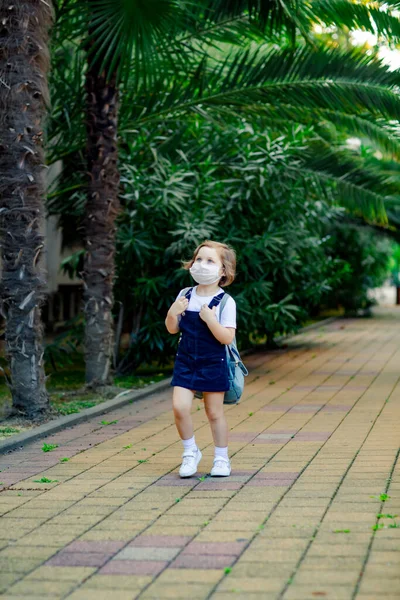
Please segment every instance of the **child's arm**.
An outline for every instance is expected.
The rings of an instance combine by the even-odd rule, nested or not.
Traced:
[[[209,329],[216,339],[221,343],[227,345],[231,344],[235,336],[236,331],[234,328],[222,326],[218,321],[216,317],[216,306],[211,309],[205,304],[201,309],[200,316],[207,325]]]
[[[165,322],[167,330],[171,334],[175,334],[179,332],[179,325],[178,316],[182,314],[186,309],[189,303],[189,302],[185,296],[181,296],[172,304],[167,314]]]

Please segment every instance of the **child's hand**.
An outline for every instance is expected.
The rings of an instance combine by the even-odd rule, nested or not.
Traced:
[[[208,323],[214,320],[216,320],[216,306],[210,309],[208,305],[204,304],[201,309],[200,312],[200,316],[202,320],[206,323]]]
[[[171,306],[169,310],[169,315],[176,317],[180,315],[187,309],[189,302],[187,298],[183,296],[179,298],[171,305]]]

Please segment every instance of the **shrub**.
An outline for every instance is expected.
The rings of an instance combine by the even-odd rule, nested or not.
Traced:
[[[201,133],[203,149],[193,149],[193,139],[182,138],[180,152],[159,154],[150,146],[152,160],[124,160],[122,165],[123,209],[118,231],[118,278],[116,288],[117,299],[124,304],[126,325],[131,329],[130,350],[122,364],[123,369],[156,359],[167,361],[173,352],[177,339],[166,332],[164,320],[169,306],[181,288],[193,284],[190,276],[180,268],[181,261],[190,257],[195,246],[206,237],[227,242],[236,249],[238,257],[237,279],[228,291],[234,296],[238,306],[238,330],[240,344],[245,347],[256,341],[271,341],[275,334],[295,331],[310,312],[340,280],[345,270],[345,262],[325,250],[330,239],[324,233],[338,212],[323,201],[314,199],[314,189],[306,190],[303,182],[298,182],[287,167],[294,154],[301,148],[303,132],[299,131],[271,139],[266,134],[255,133],[246,126],[217,135],[214,128],[204,126]],[[143,141],[138,141],[138,146],[143,153]]]
[[[323,299],[328,306],[343,306],[347,315],[355,315],[361,310],[367,311],[375,302],[367,295],[370,289],[381,286],[388,277],[390,257],[392,253],[392,244],[389,239],[375,233],[367,227],[362,227],[338,221],[331,223],[329,230],[329,239],[326,245],[326,249],[330,256],[334,256],[342,260],[344,266],[344,270],[340,285],[334,287]]]

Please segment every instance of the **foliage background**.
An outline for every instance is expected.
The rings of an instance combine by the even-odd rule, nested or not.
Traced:
[[[123,306],[123,329],[130,332],[130,349],[119,364],[119,371],[133,370],[143,363],[171,361],[177,339],[166,332],[163,319],[178,290],[192,283],[189,275],[180,269],[181,262],[191,256],[194,246],[208,237],[231,243],[238,253],[238,276],[229,291],[237,300],[239,341],[242,347],[293,331],[323,308],[343,307],[350,315],[369,307],[368,289],[380,285],[386,277],[392,246],[381,234],[386,232],[379,207],[390,201],[395,208],[399,184],[390,169],[374,156],[377,148],[391,158],[399,154],[398,134],[392,122],[385,120],[394,109],[382,86],[393,84],[396,75],[383,72],[366,47],[353,50],[347,27],[356,24],[365,7],[353,13],[338,2],[329,14],[331,27],[318,37],[308,21],[304,26],[315,47],[305,44],[298,22],[296,39],[278,24],[264,35],[241,20],[235,25],[213,28],[214,41],[200,29],[184,38],[188,49],[182,48],[151,70],[132,69],[120,85],[120,198],[122,211],[118,221],[115,319]],[[48,138],[58,141],[50,147],[49,162],[63,159],[63,171],[48,199],[48,211],[59,216],[66,242],[75,241],[82,229],[86,179],[83,81],[86,57],[76,32],[72,35],[68,19],[60,19],[54,35],[52,88],[53,108]],[[260,86],[254,96],[239,90],[261,77],[263,65],[271,84],[268,97]],[[347,81],[353,77],[359,86],[360,106],[346,98]],[[72,274],[82,271],[82,252],[65,261],[64,268]],[[224,95],[236,88],[236,94],[208,106],[206,100],[220,84]],[[364,142],[360,149],[350,150],[346,143],[350,129]],[[373,107],[361,85],[368,81],[375,83],[376,101]],[[382,35],[390,37],[395,23],[379,15]],[[327,18],[323,5],[316,3],[317,10],[312,19]],[[337,85],[324,95],[327,77],[337,78]],[[245,97],[250,104],[246,112],[240,108]],[[364,101],[370,106],[371,115],[360,107]],[[284,82],[285,97],[276,91]],[[293,40],[299,48],[294,59]],[[342,50],[341,56],[330,53]]]
[[[321,308],[342,307],[351,314],[370,305],[367,290],[380,285],[386,277],[391,245],[377,233],[346,221],[346,211],[332,204],[335,197],[335,184],[325,185],[322,192],[313,177],[299,176],[304,150],[319,139],[312,127],[289,125],[276,131],[267,130],[261,117],[250,124],[246,119],[237,119],[229,126],[216,128],[215,123],[195,118],[151,129],[138,130],[133,141],[122,146],[121,158],[121,214],[118,222],[116,299],[118,306],[123,305],[124,330],[130,332],[130,349],[119,361],[119,371],[127,372],[144,363],[169,363],[178,339],[166,332],[164,321],[167,310],[180,289],[193,283],[188,273],[180,268],[183,260],[189,258],[197,244],[207,238],[225,241],[236,249],[238,260],[237,280],[227,291],[235,297],[238,310],[238,337],[241,348],[262,342],[272,343],[274,336],[295,331],[312,315],[316,315]],[[72,256],[66,266],[71,272],[79,270],[79,256]],[[83,199],[76,194],[77,216],[83,209]]]

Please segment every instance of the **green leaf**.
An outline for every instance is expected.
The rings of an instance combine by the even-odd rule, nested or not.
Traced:
[[[42,447],[42,451],[45,452],[50,452],[55,449],[59,447],[58,444],[50,444],[44,443]]]

